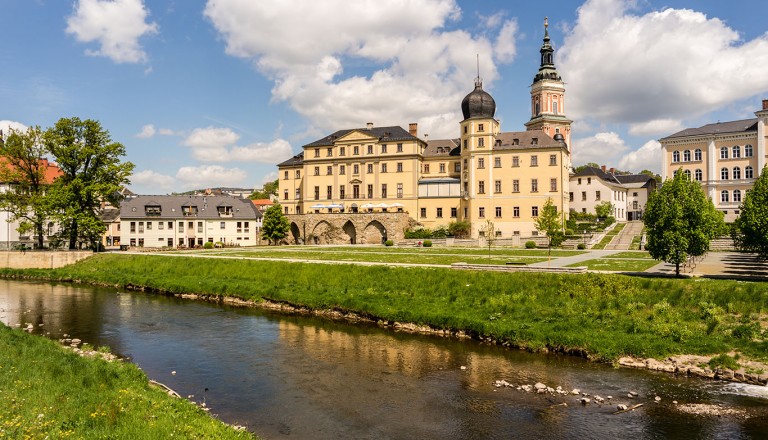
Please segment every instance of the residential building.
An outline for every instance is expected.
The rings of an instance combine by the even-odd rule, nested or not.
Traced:
[[[662,178],[667,179],[679,170],[695,181],[700,182],[704,190],[717,208],[725,214],[725,220],[730,223],[738,217],[740,205],[746,194],[753,186],[768,161],[768,99],[763,99],[762,109],[755,112],[756,118],[734,121],[712,123],[696,128],[688,128],[660,140],[662,151]]]
[[[220,242],[226,245],[252,246],[259,244],[257,221],[260,225],[261,214],[248,199],[226,196],[203,196],[146,195],[124,200],[120,207],[120,244],[141,247],[192,247],[201,246],[208,242],[214,243]]]
[[[606,201],[612,203],[612,216],[619,222],[641,220],[649,195],[656,189],[656,181],[653,176],[642,174],[616,174],[614,168],[607,169],[603,165],[601,168],[585,167],[570,177],[569,198],[571,211],[575,212],[595,214],[595,206]]]
[[[476,78],[474,90],[465,97],[461,104],[463,119],[459,124],[459,138],[426,141],[418,137],[418,125],[411,122],[407,131],[399,126],[376,127],[370,122],[366,127],[340,130],[304,146],[303,152],[278,165],[280,190],[279,201],[288,215],[382,213],[403,212],[425,227],[436,228],[457,220],[470,221],[472,237],[483,236],[487,219],[493,222],[496,236],[504,238],[538,235],[534,222],[548,199],[552,199],[562,217],[569,209],[568,190],[571,161],[568,143],[571,121],[564,116],[565,106],[564,84],[553,63],[553,51],[545,24],[540,67],[531,87],[531,119],[526,125],[528,131],[502,132],[500,122],[495,119],[496,103],[491,95],[483,90],[481,78]],[[311,217],[312,224],[306,225],[304,216],[302,228],[291,228],[295,231],[314,232],[315,225],[329,220]],[[303,233],[294,232],[296,242],[304,240]],[[348,236],[355,237],[355,230],[349,230]],[[344,228],[355,228],[347,221]],[[391,236],[398,231],[384,231]]]

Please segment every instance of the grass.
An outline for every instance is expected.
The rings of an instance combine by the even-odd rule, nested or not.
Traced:
[[[581,262],[570,265],[571,267],[586,266],[590,270],[612,271],[621,272],[642,272],[658,264],[658,261],[645,259],[619,259],[612,256],[609,256],[604,258],[594,259]]]
[[[304,305],[316,309],[338,309],[357,312],[378,319],[431,325],[440,329],[462,330],[523,348],[585,351],[594,359],[612,361],[623,355],[658,358],[676,354],[716,354],[737,351],[754,360],[768,360],[768,334],[763,330],[768,309],[768,284],[725,280],[636,278],[619,275],[597,274],[569,275],[537,273],[499,273],[450,270],[446,268],[430,268],[311,264],[267,261],[194,258],[178,256],[100,254],[67,267],[50,270],[0,270],[0,275],[33,277],[52,280],[75,280],[119,286],[142,286],[172,293],[191,293],[232,296],[257,301],[266,298]]]
[[[620,252],[606,256],[605,258],[633,259],[653,259],[648,252],[642,251],[643,252],[637,251],[627,251],[623,252]]]
[[[629,250],[640,250],[640,243],[641,245],[642,236],[640,235],[635,235],[637,236],[633,236],[632,240],[629,246]]]
[[[107,438],[111,439],[182,438],[253,439],[251,434],[236,430],[211,417],[201,409],[186,400],[170,397],[163,391],[150,387],[146,377],[135,365],[118,361],[110,362],[99,359],[82,357],[45,338],[30,335],[0,324],[0,402],[0,438]]]
[[[605,235],[601,241],[592,247],[592,249],[604,249],[606,245],[608,245],[616,235],[618,235],[624,228],[626,224],[624,223],[618,223],[614,228]]]

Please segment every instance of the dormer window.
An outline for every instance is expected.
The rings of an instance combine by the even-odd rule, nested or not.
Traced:
[[[532,138],[531,144],[533,145],[537,145],[538,143],[538,138]]]
[[[516,139],[513,139],[512,145],[519,145],[519,139],[515,138]]]
[[[187,206],[182,206],[182,210],[183,216],[197,216],[198,212],[198,207],[195,205],[185,205]]]
[[[217,211],[219,215],[219,217],[232,217],[233,215],[233,207],[227,205],[217,206]]]
[[[145,215],[148,216],[160,216],[161,214],[161,206],[155,205],[146,205],[145,208]]]

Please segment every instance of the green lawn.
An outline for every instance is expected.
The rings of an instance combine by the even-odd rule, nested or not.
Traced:
[[[586,266],[590,270],[625,272],[641,272],[654,266],[659,263],[659,261],[646,259],[621,259],[609,257],[593,259],[570,265],[568,266],[573,267]]]
[[[648,252],[644,251],[624,251],[626,252],[621,252],[604,257],[606,258],[632,259],[653,259]]]

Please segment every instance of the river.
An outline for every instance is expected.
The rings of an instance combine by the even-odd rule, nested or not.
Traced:
[[[616,368],[567,356],[534,354],[468,341],[412,335],[365,325],[352,325],[313,318],[273,314],[261,310],[237,308],[156,295],[72,285],[0,280],[0,321],[14,327],[32,322],[35,332],[57,340],[67,334],[95,346],[109,346],[112,352],[137,364],[151,377],[196,402],[203,402],[225,422],[242,425],[267,439],[544,439],[653,438],[676,439],[709,438],[736,439],[768,438],[768,387],[722,383],[639,370]],[[569,391],[576,388],[587,394],[614,397],[602,405],[579,403],[577,397],[529,393],[510,387],[494,387],[498,379],[516,385],[542,383]],[[697,415],[684,410],[692,404],[712,405],[721,415]],[[643,406],[631,412],[613,415],[618,403]],[[627,398],[628,391],[638,392],[638,398]]]

